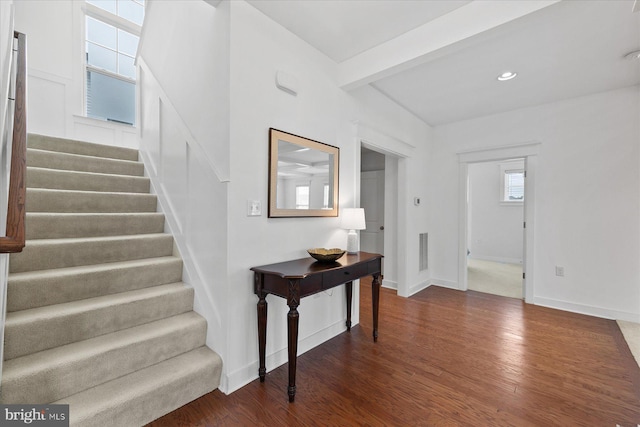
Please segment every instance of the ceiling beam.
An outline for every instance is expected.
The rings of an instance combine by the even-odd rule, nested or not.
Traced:
[[[561,0],[524,0],[519,1],[485,0],[474,1],[391,40],[338,64],[338,85],[346,90],[351,90],[424,63],[455,50],[463,48],[465,43],[460,43],[489,30],[559,2]]]

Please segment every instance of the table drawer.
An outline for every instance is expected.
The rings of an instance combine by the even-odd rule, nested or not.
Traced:
[[[368,274],[368,269],[367,264],[358,264],[337,270],[323,273],[323,289],[331,288],[350,281],[358,279]]]

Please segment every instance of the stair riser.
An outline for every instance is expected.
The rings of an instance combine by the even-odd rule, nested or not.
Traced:
[[[138,161],[138,154],[137,150],[131,149],[90,143],[79,141],[33,134],[29,134],[27,144],[28,148],[32,148],[44,150],[84,155],[134,161]]]
[[[132,379],[124,378],[115,380],[120,388],[132,392],[121,398],[112,398],[113,387],[97,387],[89,391],[88,396],[77,395],[54,402],[58,404],[68,403],[75,411],[70,411],[70,424],[75,427],[104,426],[142,426],[218,388],[222,365],[219,356],[209,350],[207,360],[183,357],[207,348],[201,348],[182,356],[178,356],[175,363],[163,367],[162,376],[151,367],[148,376],[132,374]],[[182,367],[189,367],[188,371]]]
[[[193,298],[193,289],[182,286],[177,290],[146,298],[89,310],[64,312],[57,312],[53,317],[29,318],[26,322],[22,319],[16,320],[12,313],[8,314],[5,326],[5,361],[14,358],[79,341],[176,315],[192,310]]]
[[[53,363],[48,366],[38,365],[41,369],[32,371],[18,378],[8,375],[3,377],[1,402],[5,404],[29,402],[35,404],[52,402],[149,366],[205,345],[206,322],[203,318],[194,316],[193,321],[165,330],[160,333],[152,330],[148,325],[118,334],[117,343],[103,344],[85,356],[77,359],[72,358],[64,363]],[[5,368],[11,370],[11,360]],[[162,328],[169,324],[164,320]],[[99,337],[93,340],[99,345]]]
[[[39,167],[62,170],[68,170],[119,175],[144,176],[144,165],[138,162],[130,161],[78,155],[34,149],[27,149],[27,166]]]
[[[173,239],[171,235],[151,235],[139,239],[136,235],[129,238],[115,239],[111,238],[86,240],[40,240],[28,242],[22,252],[10,255],[10,273],[51,269],[131,260],[167,256],[172,255],[173,249]]]
[[[164,215],[153,213],[146,214],[98,215],[47,214],[39,213],[26,213],[26,240],[39,239],[93,237],[160,233],[164,232]]]
[[[26,180],[28,188],[40,188],[70,190],[88,191],[111,192],[148,193],[150,188],[150,182],[148,178],[116,175],[96,174],[83,172],[65,171],[29,167],[27,169]]]
[[[144,194],[81,192],[27,188],[26,212],[68,212],[85,213],[148,212],[155,212],[157,204],[156,195]]]
[[[95,266],[100,269],[89,271],[85,269],[81,271],[57,271],[47,275],[40,274],[27,276],[14,274],[9,276],[7,292],[7,311],[11,312],[91,298],[171,283],[180,282],[182,277],[182,262],[180,258],[174,257],[154,263],[128,266],[117,265],[111,268]]]

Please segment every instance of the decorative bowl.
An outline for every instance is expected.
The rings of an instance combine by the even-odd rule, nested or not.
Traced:
[[[308,254],[315,259],[320,262],[324,262],[328,263],[330,262],[334,262],[345,254],[345,250],[337,248],[328,249],[322,248],[316,248],[312,249],[307,249]]]

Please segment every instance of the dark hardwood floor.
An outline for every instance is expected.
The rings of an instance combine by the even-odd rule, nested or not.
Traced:
[[[526,304],[519,300],[473,292],[462,292],[433,286],[408,299],[397,297],[394,291],[383,289],[381,293],[379,339],[374,345],[371,336],[370,282],[361,281],[361,324],[298,357],[296,401],[290,405],[287,398],[287,364],[269,372],[265,384],[256,380],[228,396],[215,391],[153,422],[149,426],[367,426],[632,426],[640,425],[640,372],[615,322]]]

